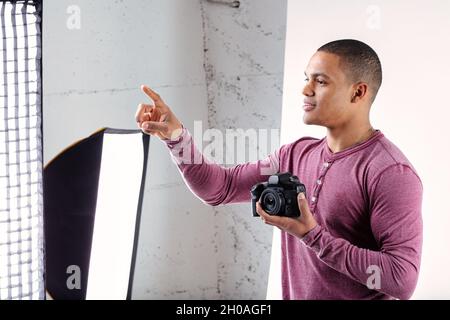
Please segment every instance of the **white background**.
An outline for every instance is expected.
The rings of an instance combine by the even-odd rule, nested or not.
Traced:
[[[420,277],[413,299],[450,299],[450,293],[450,229],[450,151],[449,134],[450,104],[448,99],[450,67],[450,1],[441,0],[423,1],[416,0],[376,1],[323,1],[308,1],[288,0],[288,7],[282,124],[282,143],[290,142],[302,136],[323,137],[326,133],[324,128],[304,125],[302,121],[302,103],[303,73],[311,55],[322,45],[330,41],[346,38],[354,38],[365,42],[374,48],[381,60],[383,69],[383,83],[371,111],[372,124],[403,151],[418,171],[424,186],[423,216],[424,224],[424,242]]]

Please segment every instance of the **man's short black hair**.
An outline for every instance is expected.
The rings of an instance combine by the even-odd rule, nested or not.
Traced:
[[[371,87],[373,94],[372,101],[374,100],[382,81],[382,70],[381,63],[375,51],[368,45],[360,41],[351,39],[344,39],[330,42],[320,47],[317,51],[327,52],[339,56],[344,71],[352,82],[364,81]]]

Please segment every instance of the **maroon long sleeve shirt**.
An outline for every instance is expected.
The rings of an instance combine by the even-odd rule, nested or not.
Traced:
[[[309,205],[318,225],[301,239],[284,232],[281,233],[282,257],[282,291],[284,299],[409,299],[417,283],[420,264],[422,243],[422,219],[421,214],[422,184],[414,168],[400,150],[378,130],[369,140],[334,154],[328,147],[326,138],[320,139],[305,137],[284,146],[263,160],[225,168],[206,159],[196,147],[188,131],[184,128],[182,134],[176,141],[165,141],[189,188],[206,203],[215,205],[250,201],[250,189],[256,183],[267,181],[267,173],[290,172],[298,177],[306,186]]]

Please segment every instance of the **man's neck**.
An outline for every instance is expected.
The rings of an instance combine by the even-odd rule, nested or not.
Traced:
[[[375,131],[369,122],[368,123],[356,125],[350,125],[346,127],[340,128],[334,128],[332,129],[328,128],[327,135],[327,142],[328,146],[333,153],[337,153],[353,146],[361,143],[369,139],[373,135]]]

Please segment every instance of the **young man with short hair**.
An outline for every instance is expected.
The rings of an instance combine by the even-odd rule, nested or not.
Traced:
[[[267,181],[263,168],[275,168],[274,172],[289,172],[297,176],[306,187],[308,198],[301,192],[297,201],[301,212],[300,218],[283,217],[267,214],[258,204],[258,212],[262,220],[267,224],[279,227],[282,231],[282,291],[284,299],[410,299],[416,286],[420,265],[422,242],[422,219],[421,215],[422,185],[418,174],[403,153],[378,130],[373,129],[369,119],[369,112],[382,81],[381,63],[375,51],[363,42],[347,39],[330,42],[319,48],[310,60],[305,72],[303,120],[306,124],[320,125],[327,129],[327,136],[321,139],[305,137],[283,146],[264,160],[225,168],[204,159],[193,144],[190,134],[160,97],[148,87],[142,86],[143,91],[153,100],[154,105],[140,104],[136,116],[137,125],[146,133],[158,136],[167,144],[189,188],[206,203],[213,205],[250,201],[250,189],[254,184]],[[197,158],[202,160],[199,165],[185,160]]]

